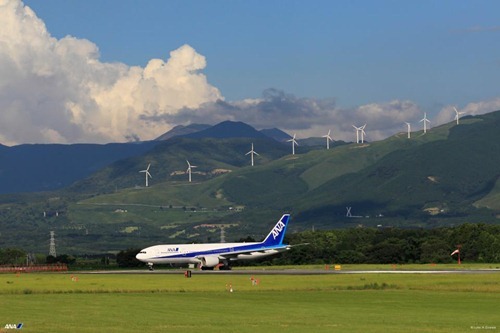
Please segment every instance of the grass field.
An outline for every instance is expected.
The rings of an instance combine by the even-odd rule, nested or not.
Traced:
[[[251,282],[251,275],[194,275],[189,279],[184,277],[181,270],[178,274],[133,274],[111,275],[69,273],[65,274],[0,274],[0,332],[13,331],[4,328],[6,324],[23,323],[24,332],[278,332],[465,332],[500,329],[500,273],[472,274],[393,274],[279,275],[254,275],[260,282],[254,287]],[[230,284],[235,292],[228,292]]]

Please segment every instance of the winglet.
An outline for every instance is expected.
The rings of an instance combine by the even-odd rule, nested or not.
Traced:
[[[262,243],[263,245],[268,246],[282,245],[286,230],[290,218],[290,214],[284,214],[274,227],[270,232]]]

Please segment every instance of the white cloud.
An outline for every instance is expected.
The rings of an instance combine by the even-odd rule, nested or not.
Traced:
[[[478,115],[488,113],[493,111],[500,110],[500,98],[496,98],[488,101],[484,101],[474,102],[467,104],[462,110],[458,110],[461,112],[465,112],[468,115]]]
[[[369,141],[374,141],[383,139],[389,136],[402,131],[406,128],[405,122],[415,123],[423,113],[415,103],[408,101],[393,100],[385,103],[373,103],[360,106],[352,110],[346,110],[339,112],[342,124],[339,129],[339,134],[344,140],[351,141],[355,140],[355,131],[352,125],[359,126],[366,125],[365,130],[367,134],[365,138]]]
[[[128,137],[139,137],[143,139],[151,139],[170,129],[171,125],[163,122],[150,123],[143,116],[171,114],[184,107],[195,108],[205,103],[222,99],[220,92],[208,83],[206,77],[200,71],[206,67],[206,59],[187,44],[171,52],[169,60],[152,59],[145,68],[128,66],[120,63],[104,63],[100,61],[98,47],[90,41],[67,36],[59,40],[51,36],[44,24],[31,9],[17,0],[0,0],[0,119],[0,139],[3,144],[61,142],[99,142],[124,141]]]
[[[494,111],[500,110],[500,98],[494,98],[494,99],[486,101],[471,102],[462,108],[455,106],[459,112],[462,112],[461,117],[469,115],[479,115],[487,113]],[[438,113],[434,119],[434,122],[438,125],[444,124],[454,120],[456,115],[453,105],[449,105],[442,108],[440,112]]]

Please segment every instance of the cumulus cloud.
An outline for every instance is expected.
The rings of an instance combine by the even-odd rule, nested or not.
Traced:
[[[5,144],[58,142],[64,143],[125,141],[129,138],[151,139],[171,128],[170,124],[162,122],[148,122],[144,116],[171,114],[182,108],[195,108],[204,103],[223,99],[218,89],[210,85],[201,71],[206,67],[206,60],[189,45],[185,45],[171,52],[168,60],[153,59],[144,67],[132,67],[119,63],[105,63],[100,61],[98,47],[90,41],[69,36],[59,39],[52,37],[44,24],[31,9],[18,0],[0,0],[0,21],[2,25],[0,32],[0,142]]]

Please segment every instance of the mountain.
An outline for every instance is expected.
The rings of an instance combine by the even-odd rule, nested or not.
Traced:
[[[267,137],[221,138],[205,137],[201,138],[177,137],[159,143],[144,154],[116,161],[57,194],[17,197],[12,195],[0,197],[0,232],[4,246],[46,246],[48,230],[55,230],[65,251],[80,253],[111,251],[163,242],[196,242],[219,241],[218,228],[224,227],[226,239],[233,240],[243,237],[261,238],[271,222],[285,212],[293,214],[289,232],[304,230],[370,226],[424,228],[454,225],[466,222],[499,223],[500,199],[500,142],[496,139],[500,122],[500,112],[462,118],[460,125],[450,123],[430,129],[425,135],[420,131],[413,132],[410,140],[405,133],[399,133],[385,140],[361,144],[352,143],[325,149],[323,145],[315,148],[299,146],[294,156],[290,154],[290,147]],[[148,189],[144,185],[144,175],[139,173],[149,162],[152,176]],[[187,182],[187,159],[194,165],[193,182]],[[258,154],[252,168],[248,154],[252,142]],[[226,125],[232,128],[245,128],[234,122]],[[60,213],[44,217],[46,211]],[[349,207],[352,217],[345,216]]]
[[[309,137],[311,138],[299,139],[300,144],[303,146],[309,146],[314,147],[312,146],[326,147],[326,139],[322,137]],[[339,146],[347,144],[349,144],[344,141],[340,140],[336,140],[334,141],[330,141],[329,145],[330,149]]]
[[[29,144],[10,147],[0,144],[0,184],[1,182],[0,193],[13,193],[47,191],[60,189],[86,177],[116,161],[144,154],[158,144],[176,137],[199,138],[244,138],[265,139],[270,137],[241,122],[226,121],[213,126],[202,124],[193,124],[186,126],[180,125],[167,132],[153,141],[134,143],[116,143],[104,145],[92,144],[76,144],[70,145],[48,144]],[[287,136],[284,132],[277,129],[272,129],[273,136]]]
[[[308,194],[314,205],[304,209],[303,214],[315,216],[320,219],[328,220],[328,210],[342,213],[347,206],[355,207],[358,214],[371,216],[382,215],[401,219],[399,224],[404,225],[404,220],[413,218],[421,221],[423,226],[430,226],[449,221],[456,223],[468,221],[496,221],[495,215],[477,208],[488,207],[481,204],[481,199],[498,194],[498,181],[500,174],[500,142],[495,138],[500,124],[500,111],[481,116],[464,118],[459,126],[451,123],[433,129],[426,134],[410,140],[401,140],[404,135],[396,136],[380,142],[373,143],[363,148],[366,157],[377,159],[376,163],[372,163],[355,173],[342,175],[320,185]],[[397,145],[398,149],[384,152],[390,145]]]
[[[255,133],[253,128],[241,122],[226,121],[213,126],[204,124],[193,124],[185,126],[181,125],[176,126],[167,132],[155,139],[155,140],[160,141],[167,140],[177,136],[200,137],[217,137],[221,138],[226,137],[262,137]],[[281,130],[276,128],[268,129],[259,130],[262,134],[279,142],[284,142],[292,137]],[[196,132],[206,131],[193,136],[191,134],[198,133]]]
[[[11,193],[26,192],[49,191],[62,188],[88,176],[115,161],[126,158],[143,154],[155,146],[158,142],[141,142],[139,143],[116,143],[103,145],[93,144],[75,144],[71,145],[53,144],[28,144],[9,147],[5,146],[0,146],[0,184],[1,182],[0,193]]]
[[[181,136],[201,131],[211,127],[211,125],[201,124],[191,124],[186,126],[182,125],[178,125],[173,128],[169,131],[156,138],[155,141],[163,141],[177,136]]]
[[[378,224],[374,216],[383,217],[392,225],[430,226],[485,218],[485,209],[500,209],[500,205],[495,205],[494,199],[500,191],[498,184],[500,159],[500,142],[495,139],[500,122],[500,111],[485,115],[464,118],[459,126],[452,123],[434,128],[423,135],[422,131],[412,132],[412,139],[407,139],[405,133],[400,133],[382,141],[360,144],[346,144],[329,149],[311,149],[301,146],[296,155],[290,155],[288,145],[280,145],[272,140],[259,142],[254,139],[194,139],[188,138],[175,142],[170,142],[168,148],[159,146],[150,152],[150,159],[157,164],[162,182],[183,181],[185,177],[181,172],[186,168],[184,159],[189,159],[191,163],[201,166],[197,180],[212,193],[221,193],[227,202],[246,207],[247,211],[260,210],[264,216],[275,210],[296,212],[294,219],[304,223],[314,222],[316,226],[344,226],[349,223]],[[248,156],[243,155],[249,151],[249,142],[255,142],[255,149],[265,160],[257,160],[258,164],[255,168],[248,167]],[[346,207],[352,207],[353,215],[373,217],[362,221],[345,219]],[[209,176],[209,171],[217,168],[226,168],[232,171],[221,176]],[[127,184],[125,179],[119,179],[119,183]],[[273,146],[274,154],[267,150]],[[178,193],[179,198],[188,195]],[[188,200],[182,204],[194,204]],[[193,191],[197,186],[186,188]],[[169,161],[166,156],[175,159]]]
[[[268,138],[268,137],[254,128],[242,122],[225,121],[218,124],[203,130],[189,134],[183,135],[183,137],[192,138],[256,138]]]
[[[285,142],[292,137],[288,134],[277,128],[273,128],[271,129],[264,129],[260,130],[260,132],[269,137],[279,142]]]
[[[204,138],[176,137],[160,143],[145,154],[117,161],[102,169],[85,179],[77,182],[67,189],[72,192],[103,193],[119,189],[139,187],[144,185],[144,175],[137,172],[150,164],[150,172],[153,178],[148,182],[152,185],[165,182],[186,181],[187,160],[196,167],[193,171],[193,177],[197,182],[212,179],[222,174],[234,171],[249,165],[250,157],[246,154],[251,148],[252,143],[259,156],[255,158],[256,165],[264,164],[287,155],[289,151],[289,147],[264,136],[260,138]]]

